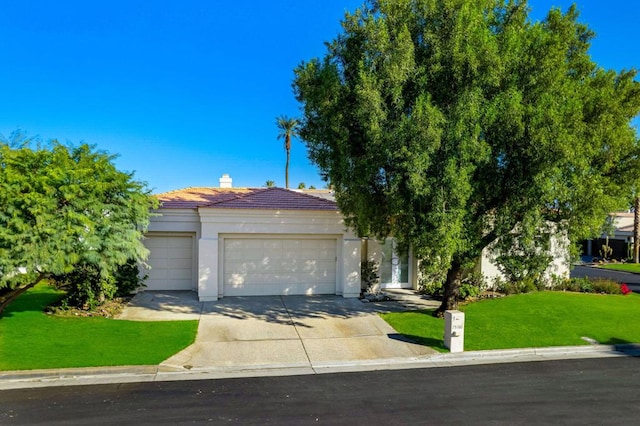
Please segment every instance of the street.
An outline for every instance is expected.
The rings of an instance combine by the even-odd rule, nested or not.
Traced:
[[[631,290],[636,293],[640,293],[640,275],[626,272],[610,270],[601,268],[596,268],[584,266],[575,266],[571,273],[571,277],[581,278],[579,277],[600,278],[605,278],[614,280],[620,283],[626,283]]]
[[[640,409],[637,399],[637,391],[640,378],[640,358],[622,357],[614,358],[485,365],[477,366],[299,376],[104,385],[12,390],[0,392],[0,425],[64,424],[186,424],[190,423],[283,424],[533,424],[637,424]]]

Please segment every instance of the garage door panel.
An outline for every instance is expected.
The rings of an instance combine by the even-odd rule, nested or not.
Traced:
[[[145,246],[150,250],[149,258],[147,262],[152,268],[143,272],[149,276],[145,282],[148,290],[191,290],[193,287],[193,237],[189,236],[166,236],[148,236],[144,241]]]
[[[282,247],[285,249],[294,249],[296,250],[301,247],[302,244],[300,240],[283,240],[282,243]]]
[[[180,237],[176,238],[167,238],[167,247],[170,248],[177,248],[190,249],[187,251],[191,252],[191,247],[192,249],[193,242],[191,237],[179,238]]]
[[[191,270],[192,266],[192,259],[190,258],[170,258],[166,260],[166,267],[172,269],[187,269]]]
[[[160,279],[164,279],[168,278],[168,271],[167,269],[163,269],[156,267],[151,268],[153,269],[148,270],[147,274],[148,276],[148,281],[151,280]]]
[[[166,245],[159,246],[155,247],[149,247],[146,242],[145,243],[150,251],[149,258],[151,260],[165,259],[169,256],[169,251]]]
[[[240,239],[226,238],[224,244],[224,270],[223,274],[225,295],[331,294],[336,294],[336,239],[330,239],[286,238]]]
[[[186,276],[190,276],[191,272],[191,268],[185,268],[181,269],[168,269],[167,272],[167,277],[172,280],[184,280]]]
[[[265,240],[262,245],[263,248],[267,250],[276,250],[281,249],[286,246],[285,245],[283,241],[279,240]]]

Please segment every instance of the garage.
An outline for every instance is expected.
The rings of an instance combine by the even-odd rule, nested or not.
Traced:
[[[193,253],[193,236],[187,235],[148,235],[144,242],[145,246],[151,251],[147,262],[152,268],[144,272],[149,276],[145,282],[147,290],[192,290],[194,286]]]
[[[224,238],[223,258],[224,296],[291,295],[336,294],[336,239],[306,238]]]

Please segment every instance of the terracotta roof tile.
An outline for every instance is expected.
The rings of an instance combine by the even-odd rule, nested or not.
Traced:
[[[162,208],[184,208],[189,209],[202,208],[257,209],[282,210],[320,210],[337,211],[335,202],[319,197],[281,188],[188,188],[181,190],[167,192],[156,196],[161,202]]]
[[[192,187],[168,192],[155,195],[159,200],[162,208],[180,208],[191,209],[221,201],[232,199],[242,194],[250,193],[253,190],[246,188],[220,188],[198,187]]]

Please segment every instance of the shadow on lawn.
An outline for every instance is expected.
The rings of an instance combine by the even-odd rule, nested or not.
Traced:
[[[43,312],[44,308],[63,297],[63,294],[48,291],[40,292],[28,291],[9,304],[2,314],[0,314],[0,318],[5,318],[13,316],[14,313],[31,312]]]
[[[443,340],[423,337],[398,333],[393,333],[386,335],[391,339],[401,341],[403,342],[416,344],[430,347],[439,351],[444,351],[448,352],[448,348],[445,348]]]

